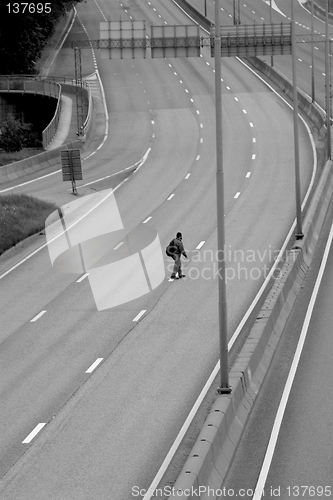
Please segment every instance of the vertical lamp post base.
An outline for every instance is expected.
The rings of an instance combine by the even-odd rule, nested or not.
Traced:
[[[232,388],[230,387],[218,387],[217,391],[219,395],[220,394],[230,394],[232,392]]]

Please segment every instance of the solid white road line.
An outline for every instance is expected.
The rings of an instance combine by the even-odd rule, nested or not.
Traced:
[[[95,362],[87,369],[85,373],[92,373],[95,369],[101,362],[104,358],[97,358]]]
[[[44,310],[42,311],[36,315],[33,319],[30,320],[30,322],[34,322],[36,321],[42,316],[46,313],[46,310]]]
[[[255,490],[255,495],[253,496],[253,500],[260,500],[262,496],[262,492],[267,478],[273,456],[279,433],[282,421],[290,393],[304,345],[315,304],[331,247],[333,236],[333,225],[332,225],[327,243],[325,249],[323,258],[311,297],[304,321],[296,350],[282,396],[274,423],[271,435],[261,470]]]
[[[138,321],[143,315],[146,311],[147,310],[143,310],[132,320],[134,321]]]
[[[89,274],[90,273],[85,273],[84,275],[79,278],[76,282],[79,283],[83,281]]]
[[[31,441],[46,424],[47,423],[39,423],[33,430],[22,442],[22,444],[26,444],[31,442]]]

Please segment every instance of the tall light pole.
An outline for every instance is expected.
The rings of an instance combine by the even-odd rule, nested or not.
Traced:
[[[316,101],[315,100],[315,82],[314,61],[314,0],[311,0],[311,75],[312,87],[311,85],[312,91],[312,102]]]
[[[330,115],[330,82],[329,59],[329,46],[330,40],[329,42],[328,19],[328,0],[326,0],[326,5],[325,40],[325,74],[326,96],[326,115],[327,137],[327,153],[328,159],[331,159],[331,125],[330,120],[331,122]]]
[[[270,0],[270,23],[272,26],[272,0]],[[271,56],[271,67],[275,66],[274,65],[273,53]]]
[[[227,321],[227,309],[226,292],[225,269],[225,232],[224,209],[224,180],[223,165],[222,142],[222,104],[221,81],[221,40],[219,0],[215,0],[215,84],[216,128],[216,182],[217,204],[217,232],[218,254],[217,262],[218,268],[218,305],[219,327],[220,355],[220,386],[217,391],[222,394],[232,392],[229,383],[228,350]]]
[[[296,61],[296,40],[295,27],[294,4],[294,0],[291,0],[291,16],[292,54],[292,62],[293,84],[293,95],[294,125],[294,141],[295,163],[295,187],[296,209],[296,238],[301,239],[303,236],[302,230],[301,209],[300,170],[299,163],[299,150],[298,127],[298,101],[297,84]]]

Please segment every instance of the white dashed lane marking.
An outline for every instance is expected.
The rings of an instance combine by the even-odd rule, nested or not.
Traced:
[[[92,373],[95,369],[101,362],[104,359],[102,358],[97,358],[95,362],[87,369],[85,373]]]
[[[84,275],[80,277],[77,281],[79,283],[83,281],[89,274],[90,273],[85,273]]]
[[[39,423],[33,430],[22,442],[24,444],[30,443],[31,441],[46,424],[47,423]]]
[[[147,310],[142,310],[142,312],[141,310],[139,314],[138,312],[138,315],[132,320],[134,321],[132,322],[137,321],[143,316],[146,311]]]
[[[167,201],[171,200],[175,195],[174,193],[170,195],[167,199]]]
[[[148,222],[148,221],[152,219],[152,217],[150,216],[142,222],[144,223],[144,224]]]
[[[200,250],[205,243],[205,241],[201,241],[196,248],[198,250]]]
[[[44,310],[42,311],[36,315],[33,319],[30,320],[30,322],[34,322],[36,321],[42,316],[46,313],[46,310]]]

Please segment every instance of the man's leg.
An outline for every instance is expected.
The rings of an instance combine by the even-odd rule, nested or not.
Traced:
[[[172,276],[170,277],[174,278],[179,271],[181,275],[180,267],[181,267],[180,255],[176,255],[173,257],[175,261]]]

